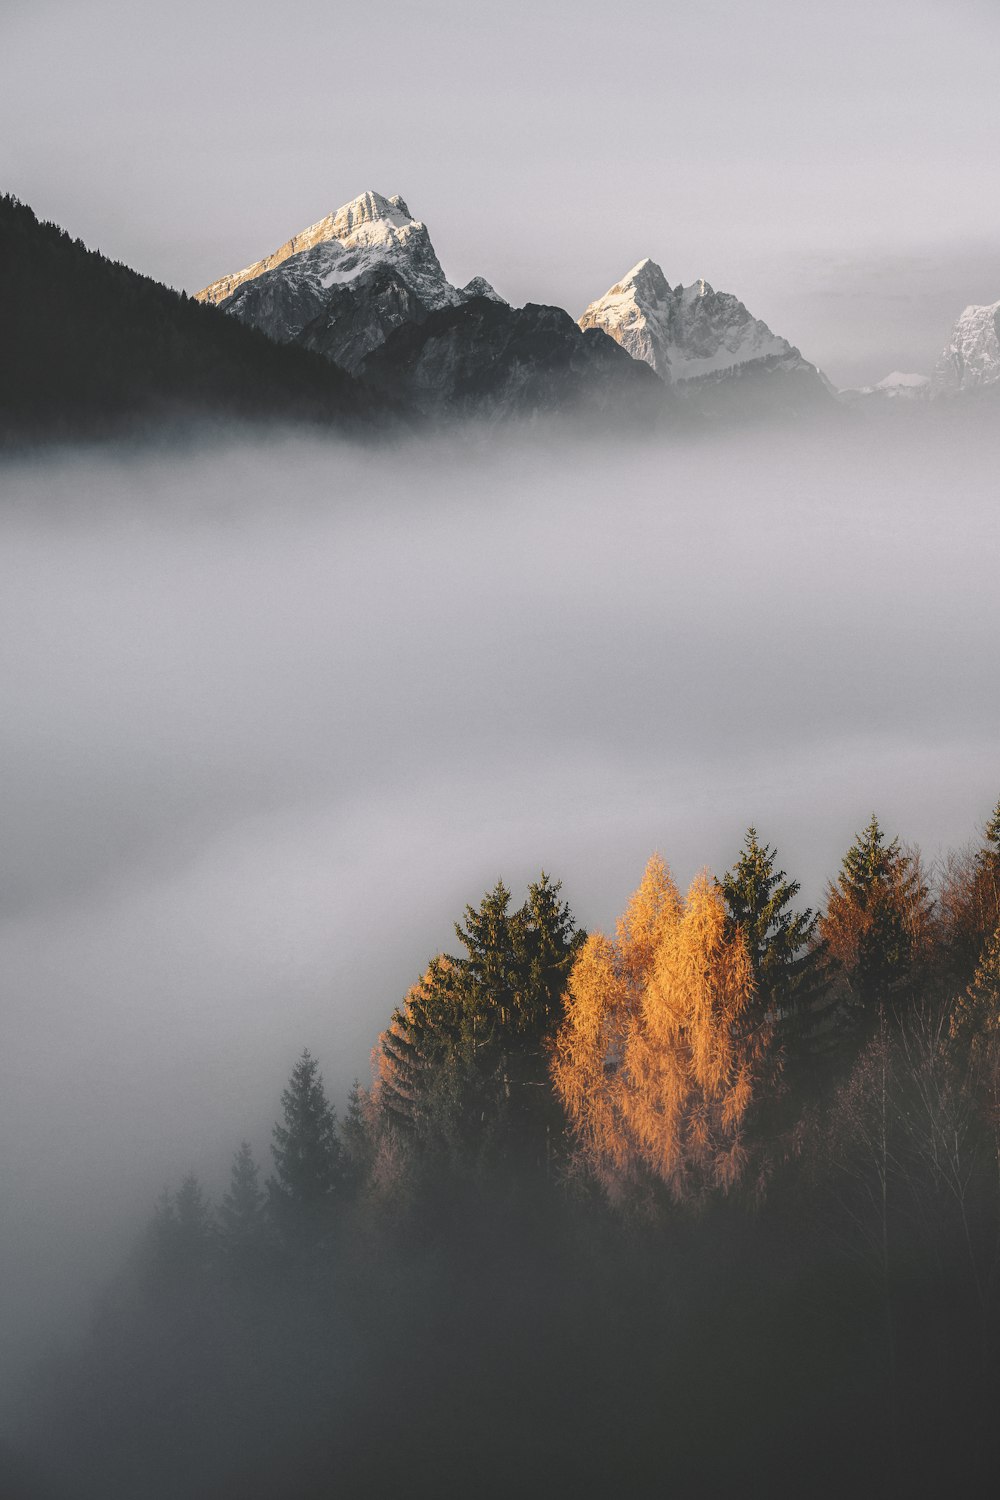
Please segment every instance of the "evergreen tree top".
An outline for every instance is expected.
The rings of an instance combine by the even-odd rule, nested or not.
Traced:
[[[742,929],[753,970],[758,999],[764,1009],[794,1007],[816,992],[823,982],[813,941],[818,919],[810,908],[797,913],[791,905],[800,890],[800,882],[790,879],[777,864],[777,849],[761,842],[756,829],[752,825],[745,835],[743,848],[733,869],[715,883],[726,901],[730,926]]]
[[[888,843],[877,816],[874,812],[869,822],[857,836],[843,859],[837,882],[842,892],[860,906],[864,907],[869,893],[877,888],[890,885],[904,875],[907,860],[897,836]]]

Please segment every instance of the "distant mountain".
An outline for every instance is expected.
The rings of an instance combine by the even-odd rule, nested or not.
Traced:
[[[264,332],[277,341],[297,343],[322,354],[351,372],[398,327],[423,321],[431,313],[481,295],[501,301],[482,277],[459,290],[446,279],[424,223],[414,220],[401,196],[387,197],[369,190],[286,242],[280,249],[236,274],[224,276],[197,294],[198,300],[212,302],[237,319]]]
[[[31,209],[9,196],[0,198],[0,327],[3,331],[0,367],[0,441],[13,442],[53,436],[98,436],[172,420],[273,419],[353,426],[370,421],[376,409],[374,400],[348,374],[305,350],[277,345],[264,336],[89,249],[53,224],[40,223]]]
[[[663,420],[672,405],[667,391],[654,373],[596,330],[582,331],[563,309],[529,304],[518,310],[492,297],[477,297],[457,306],[445,307],[396,331],[359,366],[364,382],[420,413],[454,417],[520,417],[561,413],[589,413],[649,427]]]
[[[586,309],[579,321],[581,328],[600,328],[637,359],[649,364],[676,393],[700,406],[712,407],[744,398],[785,406],[827,402],[833,392],[825,377],[786,340],[776,335],[731,293],[717,292],[704,280],[671,288],[661,268],[648,257],[632,268],[625,277]],[[724,385],[736,378],[740,385],[723,392]]]
[[[922,374],[894,371],[873,385],[841,390],[839,394],[842,400],[849,402],[868,400],[883,402],[891,401],[908,403],[928,401],[932,392],[931,378]]]
[[[945,395],[968,392],[1000,382],[1000,301],[989,305],[967,306],[956,322],[949,340],[935,366],[932,379],[934,394]]]

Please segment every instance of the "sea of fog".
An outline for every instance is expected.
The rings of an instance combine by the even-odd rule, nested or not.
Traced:
[[[964,432],[926,433],[915,423],[894,435],[870,431],[794,439],[775,434],[659,444],[473,434],[373,451],[300,436],[151,454],[74,454],[0,469],[0,605],[3,621],[0,1141],[0,1340],[10,1372],[69,1332],[162,1189],[192,1169],[217,1193],[243,1135],[264,1163],[287,1071],[305,1045],[319,1056],[330,1094],[341,1106],[392,1009],[432,955],[455,941],[451,923],[502,876],[516,895],[543,869],[560,879],[578,920],[588,928],[611,925],[656,849],[684,883],[702,866],[725,870],[753,822],[813,903],[870,812],[933,857],[972,838],[1000,794],[998,441]]]

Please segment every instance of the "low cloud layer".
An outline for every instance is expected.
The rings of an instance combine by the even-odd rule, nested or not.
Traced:
[[[517,893],[543,868],[556,876],[584,926],[610,925],[657,847],[684,882],[702,865],[725,869],[752,821],[814,900],[870,810],[932,854],[968,838],[999,795],[996,443],[960,435],[858,433],[846,438],[647,446],[516,444],[481,437],[374,453],[308,440],[107,462],[92,456],[3,471],[0,588],[4,612],[2,926],[5,1032],[0,1283],[9,1291],[0,1332],[17,1349],[93,1283],[160,1188],[192,1167],[216,1189],[243,1134],[264,1158],[281,1087],[298,1051],[312,1047],[340,1104],[394,1005],[431,955],[452,941],[451,922],[502,875]]]

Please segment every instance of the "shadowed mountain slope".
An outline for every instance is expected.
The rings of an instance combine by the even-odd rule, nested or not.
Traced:
[[[0,444],[56,437],[103,436],[194,419],[292,420],[351,427],[368,423],[377,405],[348,374],[312,352],[276,344],[258,332],[89,249],[53,224],[40,222],[30,208],[7,195],[0,198],[0,327],[3,331],[3,358],[0,367]]]
[[[557,412],[597,413],[648,425],[666,418],[672,407],[671,394],[647,365],[635,360],[601,331],[582,331],[568,314],[559,308],[530,304],[518,309],[482,296],[457,307],[441,309],[419,324],[404,325],[363,361],[360,372],[365,382],[415,411],[456,417],[545,415]]]

